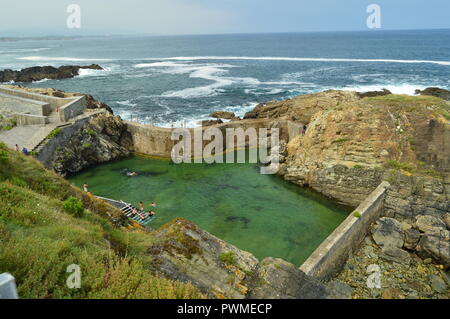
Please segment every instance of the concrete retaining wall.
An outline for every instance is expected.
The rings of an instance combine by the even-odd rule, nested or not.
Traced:
[[[51,113],[51,107],[49,103],[29,99],[16,96],[13,96],[2,93],[0,93],[0,108],[8,110],[15,113],[22,113],[35,115],[46,116]]]
[[[19,126],[30,125],[42,125],[50,123],[48,117],[28,114],[14,114],[15,117],[17,121],[17,125]]]
[[[135,122],[125,121],[133,140],[133,151],[139,153],[154,156],[159,156],[169,158],[174,144],[179,143],[171,140],[172,128],[164,128],[141,124]],[[213,128],[218,128],[225,138],[227,128],[241,128],[245,131],[249,128],[254,128],[258,131],[259,128],[280,128],[280,139],[288,142],[296,136],[300,134],[302,124],[296,124],[286,120],[253,119],[249,120],[234,121],[216,125],[203,127],[202,129]],[[194,139],[194,129],[190,128],[191,139]],[[203,146],[207,145],[211,141],[203,141]],[[243,147],[246,145],[235,145],[238,147]],[[224,145],[226,148],[226,141],[224,138]]]
[[[337,274],[342,268],[349,256],[355,252],[368,232],[368,227],[381,216],[384,210],[384,200],[386,193],[386,189],[390,186],[388,182],[383,182],[359,205],[357,209],[344,220],[341,224],[313,253],[303,264],[300,269],[308,275],[315,277],[321,280],[327,280]],[[355,217],[356,212],[360,213],[360,217]]]
[[[86,108],[87,103],[86,98],[85,96],[81,96],[76,98],[76,99],[60,108],[59,111],[60,120],[63,122],[67,122],[70,119],[79,115],[83,113],[83,112]]]

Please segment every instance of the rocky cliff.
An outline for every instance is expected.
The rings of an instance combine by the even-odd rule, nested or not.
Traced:
[[[156,239],[146,252],[152,258],[151,271],[171,279],[183,282],[191,282],[211,297],[240,299],[245,298],[282,298],[309,299],[325,298],[329,297],[329,292],[325,286],[313,278],[306,275],[295,266],[281,259],[267,258],[260,262],[251,254],[241,250],[217,238],[188,221],[183,219],[176,219],[151,234]]]
[[[51,66],[39,66],[27,68],[20,70],[13,70],[7,69],[0,72],[0,82],[28,82],[39,81],[45,79],[62,79],[71,78],[79,75],[80,69],[84,69],[103,70],[103,68],[96,64],[85,66],[62,66],[58,68]]]

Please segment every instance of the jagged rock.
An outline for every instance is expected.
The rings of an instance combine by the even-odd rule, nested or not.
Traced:
[[[191,282],[212,297],[233,298],[244,298],[249,288],[244,281],[249,273],[253,272],[259,261],[251,254],[241,250],[221,240],[201,229],[191,222],[180,218],[170,222],[154,232],[155,242],[148,248],[148,253],[153,259],[152,270],[172,279],[187,282]]]
[[[409,264],[410,262],[410,258],[409,253],[399,248],[391,246],[384,246],[380,255],[380,257],[386,260],[395,262]]]
[[[401,223],[396,220],[392,218],[383,217],[378,220],[372,231],[372,237],[378,246],[388,246],[400,248],[403,247],[404,241],[404,236],[402,228]]]
[[[266,258],[259,264],[251,281],[251,287],[249,293],[248,298],[253,299],[322,299],[327,297],[328,293],[325,286],[313,278],[308,276],[295,266],[281,259],[273,258]]]
[[[450,213],[446,213],[443,218],[443,220],[446,225],[447,229],[449,229],[450,231]]]
[[[404,232],[405,236],[405,238],[404,247],[411,250],[415,250],[416,247],[420,239],[421,234],[420,233],[418,230],[410,228],[411,229],[408,229]]]
[[[199,123],[203,126],[210,126],[220,124],[221,124],[224,122],[220,119],[216,119],[218,120],[204,120]]]
[[[41,149],[37,157],[46,167],[51,168],[63,176],[81,171],[83,169],[93,165],[107,162],[124,157],[129,156],[132,143],[131,135],[127,130],[127,126],[120,118],[109,113],[105,112],[94,116],[89,119],[82,121],[61,129],[61,133],[49,140]]]
[[[417,248],[418,253],[423,257],[431,257],[438,262],[443,264],[447,267],[450,266],[450,240],[440,236],[436,234],[423,234]]]
[[[333,281],[329,283],[327,287],[328,287],[330,294],[329,298],[332,299],[351,299],[352,297],[353,292],[353,288],[346,284],[339,281]]]
[[[446,229],[446,224],[440,219],[436,217],[427,215],[421,215],[416,218],[416,227],[421,231],[426,233],[429,232],[435,232],[440,230],[438,229]]]
[[[429,275],[428,278],[429,282],[430,280],[430,285],[434,291],[438,292],[439,293],[445,293],[447,290],[447,285],[445,281],[440,277],[435,275]]]
[[[448,90],[443,89],[435,87],[431,87],[423,90],[416,90],[415,93],[417,94],[424,95],[433,96],[441,98],[445,100],[450,100],[450,91]]]
[[[404,299],[404,297],[401,290],[397,288],[388,288],[383,290],[381,298],[384,299]]]
[[[212,113],[208,116],[215,118],[222,119],[226,119],[230,120],[237,117],[235,115],[233,112],[219,111],[217,111]]]
[[[63,79],[70,78],[79,75],[79,69],[87,69],[102,70],[103,68],[96,64],[85,66],[62,66],[58,68],[51,66],[41,66],[26,68],[19,71],[7,70],[0,71],[0,82],[30,82],[37,81],[45,79]]]

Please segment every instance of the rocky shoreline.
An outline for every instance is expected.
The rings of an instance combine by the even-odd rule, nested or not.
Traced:
[[[73,66],[71,65],[58,67],[58,68],[51,66],[39,66],[21,69],[22,70],[15,70],[7,69],[0,72],[0,83],[15,82],[31,82],[40,81],[46,79],[63,79],[72,78],[79,75],[79,71],[82,69],[103,70],[101,66],[97,64],[92,64],[85,66]]]

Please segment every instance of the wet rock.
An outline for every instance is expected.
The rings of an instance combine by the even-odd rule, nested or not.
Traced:
[[[372,231],[372,237],[375,242],[378,246],[387,246],[400,248],[403,247],[404,241],[404,236],[402,228],[401,223],[392,218],[384,217],[378,220]]]
[[[410,258],[409,253],[399,248],[391,246],[384,246],[380,255],[380,257],[386,260],[395,262],[399,263],[408,264],[410,263]]]
[[[416,218],[416,227],[421,231],[426,233],[429,232],[435,232],[440,230],[438,229],[446,229],[446,224],[440,219],[436,217],[427,215],[421,215]]]
[[[430,275],[429,274],[428,279],[433,290],[437,292],[438,293],[445,293],[447,290],[447,285],[445,281],[440,277],[435,275]]]
[[[328,288],[330,292],[330,298],[333,299],[351,299],[352,297],[353,292],[353,288],[346,284],[339,281],[333,281],[328,284]]]
[[[0,82],[28,82],[39,81],[45,79],[62,79],[71,78],[79,75],[79,69],[85,69],[102,70],[103,68],[96,64],[85,66],[62,66],[58,68],[51,66],[39,66],[22,69],[21,71],[7,70],[0,71]]]
[[[308,276],[295,266],[281,259],[273,258],[265,258],[258,266],[251,280],[248,298],[252,299],[318,299],[327,298],[329,294],[325,286],[314,278]]]
[[[236,117],[234,113],[232,112],[221,111],[217,111],[212,113],[208,116],[219,119],[229,119],[227,120],[235,119]]]
[[[446,266],[446,267],[450,266],[450,240],[437,235],[438,234],[424,234],[421,238],[417,247],[417,250],[420,255],[424,257],[430,257]]]
[[[409,229],[404,232],[405,236],[405,238],[404,247],[411,250],[415,250],[416,247],[420,239],[420,231],[410,228],[412,229]]]

